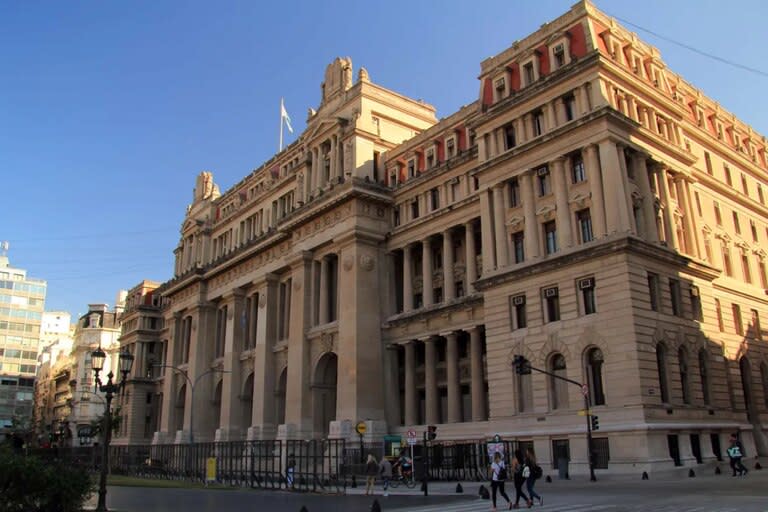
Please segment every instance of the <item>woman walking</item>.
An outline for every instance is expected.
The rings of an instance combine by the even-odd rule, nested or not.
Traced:
[[[533,503],[525,493],[522,488],[527,478],[523,477],[524,461],[522,453],[519,449],[514,452],[515,456],[512,462],[513,475],[516,495],[516,499],[513,508],[519,508],[519,502],[521,497],[525,500],[528,507],[530,508]]]
[[[525,465],[528,470],[528,475],[526,479],[526,483],[529,499],[530,497],[529,508],[535,498],[539,500],[540,505],[543,505],[543,499],[539,494],[535,492],[534,487],[536,480],[539,478],[540,472],[533,449],[528,448],[526,451]]]
[[[376,477],[379,471],[379,466],[377,461],[375,457],[369,453],[366,465],[366,484],[365,495],[373,495]]]
[[[506,466],[499,452],[494,453],[493,461],[490,467],[492,498],[492,511],[496,511],[497,493],[498,491],[507,502],[509,508],[513,508],[510,500],[504,489],[504,481],[507,475],[507,471]]]

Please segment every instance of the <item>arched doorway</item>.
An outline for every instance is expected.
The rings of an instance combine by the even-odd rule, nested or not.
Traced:
[[[185,405],[186,395],[186,384],[183,384],[177,395],[175,410],[174,424],[174,428],[177,432],[183,430],[184,426]]]
[[[313,392],[313,421],[315,433],[324,437],[328,435],[330,422],[336,420],[337,381],[338,361],[336,354],[329,352],[322,356],[318,362],[315,370],[312,388]]]
[[[287,368],[285,368],[281,371],[277,386],[275,390],[275,419],[277,426],[285,423],[286,400],[287,380]]]
[[[240,426],[241,432],[245,433],[252,424],[253,396],[253,387],[254,377],[252,372],[246,379],[241,394],[241,413],[240,418],[241,422]]]

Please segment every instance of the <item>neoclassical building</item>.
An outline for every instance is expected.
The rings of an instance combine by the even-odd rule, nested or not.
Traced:
[[[167,368],[159,378],[161,411],[154,443],[247,439],[351,438],[355,422],[366,421],[369,440],[435,423],[441,440],[483,439],[495,434],[533,445],[545,462],[570,458],[572,474],[587,471],[583,390],[545,374],[517,375],[510,366],[513,355],[522,354],[538,368],[585,384],[600,427],[595,434],[596,467],[621,473],[690,465],[724,456],[728,433],[739,431],[749,454],[768,454],[764,430],[768,417],[768,352],[759,319],[768,312],[766,272],[768,141],[665,66],[658,51],[586,2],[580,2],[560,17],[481,64],[478,99],[438,122],[433,107],[374,84],[363,67],[355,77],[350,59],[337,59],[326,69],[319,108],[308,113],[307,128],[295,142],[221,194],[210,173],[199,174],[178,244],[174,277],[155,291],[163,296],[165,323],[157,338],[164,343]]]

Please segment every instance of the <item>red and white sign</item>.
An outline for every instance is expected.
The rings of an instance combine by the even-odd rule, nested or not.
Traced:
[[[586,398],[589,394],[589,389],[586,383],[581,386],[582,393]]]
[[[417,435],[416,431],[412,430],[409,430],[407,433],[407,437],[410,438],[414,438],[414,440],[417,436]]]

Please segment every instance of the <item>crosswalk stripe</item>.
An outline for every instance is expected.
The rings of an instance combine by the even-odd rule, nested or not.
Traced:
[[[625,506],[614,504],[603,504],[573,503],[565,505],[557,503],[549,503],[545,502],[545,508],[562,512],[587,512],[604,511],[643,512],[648,510],[648,505],[637,505]],[[491,506],[490,500],[472,500],[474,501],[449,504],[399,508],[395,510],[413,512],[480,512],[489,510]],[[699,507],[682,508],[676,505],[665,505],[659,506],[653,505],[654,512],[704,512],[710,509]],[[506,510],[506,503],[503,499],[500,504],[497,499],[498,510]],[[722,512],[738,512],[738,509],[730,508],[728,509],[718,509]],[[523,504],[520,510],[527,510]],[[533,508],[538,510],[538,506]]]

